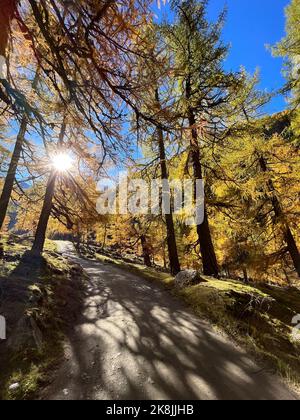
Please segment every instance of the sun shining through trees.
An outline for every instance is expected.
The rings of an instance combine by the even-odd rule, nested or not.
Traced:
[[[60,152],[51,157],[51,162],[52,166],[57,172],[64,173],[70,171],[74,164],[74,160],[68,152]]]
[[[280,282],[293,282],[300,274],[298,202],[290,198],[299,194],[297,175],[299,171],[299,75],[297,58],[299,54],[299,0],[292,0],[287,12],[287,36],[275,49],[275,53],[286,56],[288,83],[283,89],[293,101],[282,114],[261,116],[272,96],[259,90],[259,73],[249,74],[243,66],[238,70],[227,71],[230,44],[224,42],[225,11],[215,22],[210,20],[208,2],[203,0],[172,0],[157,19],[147,1],[121,1],[121,7],[109,2],[46,0],[42,2],[30,0],[5,0],[6,5],[0,14],[0,55],[10,72],[3,72],[0,82],[1,111],[0,116],[1,153],[0,166],[2,193],[0,199],[0,229],[21,227],[23,211],[37,201],[36,214],[50,234],[53,225],[58,232],[66,227],[83,242],[92,234],[101,246],[116,246],[122,251],[130,245],[134,216],[125,221],[108,216],[105,222],[95,214],[96,204],[88,190],[108,173],[116,173],[115,165],[130,172],[130,176],[150,183],[152,179],[189,179],[194,183],[203,178],[205,183],[205,207],[204,222],[192,228],[184,226],[183,219],[173,214],[139,218],[140,229],[134,233],[137,254],[141,253],[148,264],[163,266],[175,275],[183,268],[201,269],[204,274],[218,277],[223,275]],[[41,144],[53,152],[47,164],[54,178],[40,171],[35,150]],[[109,230],[123,222],[128,236],[123,242],[119,234]],[[18,127],[15,146],[11,156],[10,127]],[[10,205],[14,206],[18,223],[10,223]],[[36,220],[27,228],[33,236],[37,234]],[[163,21],[164,11],[171,11],[170,20]],[[42,196],[46,197],[43,204],[33,196]],[[83,211],[88,214],[85,220],[80,217]],[[73,212],[75,196],[77,212]],[[135,153],[137,143],[141,152]],[[150,233],[160,231],[159,237]]]
[[[81,258],[93,259],[96,265],[107,256],[126,262],[152,278],[167,280],[170,287],[176,286],[199,311],[238,336],[245,331],[264,354],[273,355],[275,341],[282,344],[273,362],[283,367],[281,357],[285,357],[289,369],[300,373],[299,351],[289,339],[290,321],[300,312],[298,299],[300,284],[300,155],[300,0],[281,0],[281,4],[290,3],[285,12],[278,3],[267,20],[260,0],[244,2],[228,1],[228,12],[220,7],[226,0],[0,0],[0,317],[4,311],[7,286],[12,288],[10,308],[19,307],[19,287],[24,295],[24,323],[13,316],[8,321],[9,331],[17,331],[19,325],[28,325],[35,330],[29,346],[37,344],[40,361],[43,357],[39,336],[48,338],[47,331],[52,295],[55,309],[60,307],[55,300],[60,286],[44,290],[44,278],[57,285],[55,275],[62,276],[72,291],[61,295],[61,305],[68,311],[68,300],[64,295],[72,296],[74,285],[69,261],[61,262],[57,240],[69,241]],[[188,207],[176,212],[176,201],[196,203],[198,184],[204,185],[203,223],[186,224]],[[115,191],[116,200],[111,199],[111,189],[106,189],[105,211],[99,212],[100,183],[108,178],[111,183],[123,172],[128,176]],[[267,53],[271,64],[280,56],[284,62],[279,91],[273,92],[275,66],[269,74],[264,66]],[[272,102],[279,100],[285,103],[285,111],[271,115]],[[289,301],[290,292],[292,304],[282,314],[274,302]],[[286,14],[286,35],[277,26]],[[255,18],[255,35],[249,37],[248,25],[253,23]],[[25,374],[23,396],[30,395]],[[145,196],[154,205],[141,205]],[[273,35],[267,48],[266,32]],[[263,20],[268,31],[258,30]],[[247,51],[248,55],[236,54],[236,49]],[[244,13],[242,3],[246,3],[250,13]],[[263,77],[253,68],[261,66]],[[18,366],[7,377],[13,379]],[[29,373],[33,364],[28,356]],[[44,375],[33,374],[29,378],[38,378]],[[1,371],[0,384],[6,380]],[[59,318],[55,325],[64,325]],[[181,188],[173,188],[176,181]],[[190,185],[188,196],[185,185]]]

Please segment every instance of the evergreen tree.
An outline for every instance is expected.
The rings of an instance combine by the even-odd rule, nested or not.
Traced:
[[[285,74],[289,82],[287,88],[288,90],[292,90],[292,104],[297,107],[300,105],[300,0],[291,0],[290,5],[286,9],[286,36],[274,49],[275,54],[286,58],[286,63]]]
[[[212,149],[217,142],[224,140],[233,122],[244,118],[247,111],[252,112],[258,104],[256,95],[252,92],[252,86],[243,72],[233,73],[224,71],[224,62],[229,48],[221,42],[221,33],[226,13],[222,13],[216,23],[207,22],[206,13],[207,1],[188,0],[183,2],[174,0],[173,7],[177,15],[175,24],[164,25],[162,32],[173,57],[174,74],[178,82],[177,91],[178,119],[183,121],[181,126],[187,134],[189,143],[189,157],[193,170],[194,180],[205,179],[207,163],[204,156],[203,150],[208,144]],[[219,270],[209,220],[209,210],[205,203],[204,222],[196,227],[201,251],[204,274],[218,276]]]
[[[233,231],[230,235],[236,244],[231,253],[233,262],[241,252],[245,261],[239,263],[253,269],[256,264],[256,270],[268,273],[270,268],[284,262],[288,254],[296,273],[300,274],[300,254],[297,246],[298,236],[297,231],[299,208],[297,197],[299,196],[299,183],[298,179],[299,165],[299,153],[293,146],[286,136],[289,132],[288,127],[284,125],[287,120],[284,113],[257,121],[251,129],[248,125],[248,131],[245,135],[229,139],[227,151],[223,152],[221,164],[227,175],[226,184],[219,180],[219,186],[223,186],[218,191],[219,199],[234,204],[228,207]]]
[[[148,40],[146,56],[140,60],[139,65],[140,70],[139,74],[138,83],[141,87],[138,101],[140,109],[144,110],[147,115],[151,114],[155,115],[152,122],[143,119],[139,121],[139,137],[143,139],[143,144],[149,146],[152,152],[149,158],[152,167],[158,160],[160,169],[160,176],[163,187],[163,193],[165,197],[169,196],[170,203],[172,200],[172,192],[165,188],[165,181],[171,182],[168,166],[167,142],[164,127],[172,127],[173,123],[173,117],[168,98],[172,90],[170,83],[169,73],[170,63],[167,52],[161,53],[161,41],[159,31],[156,27],[147,29],[146,34]],[[170,270],[173,275],[177,275],[181,270],[178,252],[173,210],[171,205],[169,211],[163,215],[166,227],[166,241],[168,250],[169,264]]]

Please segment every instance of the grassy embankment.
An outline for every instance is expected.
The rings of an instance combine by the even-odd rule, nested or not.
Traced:
[[[285,288],[259,284],[253,284],[247,285],[241,282],[233,280],[218,280],[213,278],[205,277],[206,282],[179,290],[174,286],[174,278],[167,274],[136,264],[130,264],[97,254],[97,258],[103,262],[116,264],[120,267],[151,281],[156,281],[165,286],[174,294],[185,300],[196,314],[209,320],[218,329],[230,335],[236,342],[244,347],[255,357],[265,363],[293,384],[300,385],[300,341],[296,342],[292,340],[292,319],[295,315],[300,314],[300,290],[296,288]]]
[[[0,259],[0,314],[6,318],[7,324],[7,341],[0,341],[0,399],[24,399],[35,398],[41,386],[47,384],[51,377],[51,372],[63,355],[63,339],[64,333],[80,311],[84,275],[80,267],[70,263],[57,254],[54,242],[47,241],[43,261],[36,265],[31,261],[22,261],[23,254],[31,247],[31,240],[26,238],[18,238],[6,235],[2,235],[0,239],[4,253]],[[11,385],[17,383],[18,387],[14,390],[9,389]]]

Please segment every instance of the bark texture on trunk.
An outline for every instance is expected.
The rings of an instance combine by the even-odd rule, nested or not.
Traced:
[[[107,223],[105,223],[104,228],[103,240],[102,245],[102,250],[104,250],[106,246],[107,232]]]
[[[172,208],[170,206],[170,214],[165,215],[167,234],[167,242],[170,267],[171,274],[175,276],[181,271],[180,263],[178,253],[176,238]],[[158,128],[158,141],[160,158],[161,176],[161,180],[169,180],[169,177],[166,160],[166,155],[163,130],[160,128]],[[157,89],[156,92],[156,101],[160,107],[159,98],[159,94]]]
[[[285,240],[287,244],[288,250],[293,262],[294,266],[299,278],[300,278],[300,256],[298,248],[295,239],[289,226],[285,226],[285,230],[284,234]]]
[[[245,284],[249,284],[248,272],[246,267],[243,267],[243,279]]]
[[[218,277],[219,273],[219,268],[212,239],[210,229],[207,212],[205,208],[205,213],[204,220],[202,224],[197,226],[197,232],[199,240],[203,267],[203,274],[210,276]]]
[[[10,29],[10,25],[14,15],[16,8],[17,4],[17,0],[1,0],[0,11],[0,55],[4,57],[5,57],[8,40]]]
[[[39,256],[42,254],[45,242],[47,228],[53,204],[53,198],[54,196],[56,179],[57,175],[55,171],[52,171],[49,178],[46,190],[43,206],[38,225],[36,232],[35,237],[34,243],[32,249],[32,253],[37,256]]]
[[[3,188],[0,199],[0,232],[3,227],[3,225],[6,215],[9,203],[12,193],[16,177],[16,173],[24,143],[27,129],[28,125],[28,120],[26,115],[23,115],[19,131],[9,167],[5,180]],[[34,79],[32,83],[32,89],[35,90],[39,79],[39,70],[37,69]]]
[[[201,225],[197,225],[197,232],[200,246],[200,250],[202,258],[203,268],[203,274],[211,276],[219,276],[219,268],[213,243],[210,228],[207,211],[205,203],[204,204],[205,208],[204,213],[204,220]],[[197,128],[196,127],[196,120],[193,111],[189,108],[188,115],[189,125],[192,131],[190,144],[191,148],[191,156],[195,181],[203,179],[202,167],[201,162]],[[191,98],[190,97],[190,88],[187,83],[187,99]]]
[[[270,178],[267,182],[268,191],[272,194],[271,201],[274,213],[275,214],[274,223],[280,223],[284,239],[287,245],[287,248],[293,262],[294,267],[299,277],[300,277],[300,254],[297,246],[296,241],[288,224],[285,218],[283,209],[275,192],[275,188],[272,180]],[[268,170],[268,166],[265,158],[262,156],[259,161],[262,172],[266,173]]]
[[[3,188],[0,199],[0,231],[2,230],[4,222],[6,216],[9,203],[12,193],[15,181],[17,168],[22,150],[25,138],[27,127],[27,118],[24,116],[22,120],[19,132],[17,138],[14,150],[12,156],[8,171],[6,176]]]
[[[55,192],[55,188],[57,176],[57,171],[53,168],[50,174],[46,189],[43,206],[36,231],[34,243],[32,249],[32,253],[37,256],[41,256],[43,251],[46,237],[46,233],[49,220],[53,206],[53,200]],[[63,142],[67,127],[66,120],[66,115],[64,117],[59,135],[58,150],[63,146]]]
[[[152,265],[151,261],[151,257],[149,248],[146,236],[142,234],[140,238],[143,252],[144,263],[147,267],[151,267]]]

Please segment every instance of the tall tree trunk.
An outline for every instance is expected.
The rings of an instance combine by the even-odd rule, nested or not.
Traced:
[[[299,278],[300,276],[300,254],[294,237],[291,230],[285,217],[284,212],[278,198],[275,193],[275,188],[273,183],[270,178],[267,182],[267,186],[269,191],[272,195],[271,200],[272,205],[275,216],[274,223],[280,223],[284,239],[287,245],[288,251],[290,255],[294,265],[294,266]],[[262,156],[259,161],[262,172],[266,173],[268,170],[266,159]]]
[[[2,230],[12,192],[15,181],[17,169],[24,144],[28,123],[26,115],[23,115],[19,131],[9,167],[6,178],[4,184],[0,199],[0,231]],[[37,86],[39,78],[39,69],[37,69],[34,79],[32,83],[32,89],[35,90]]]
[[[103,240],[102,245],[102,251],[105,249],[107,236],[107,223],[105,223],[104,230]]]
[[[203,274],[211,276],[219,276],[219,268],[213,243],[210,228],[207,211],[206,204],[204,203],[205,208],[204,211],[204,218],[203,223],[197,226],[197,232],[200,246],[200,250],[202,258],[203,268]],[[193,111],[189,108],[188,115],[189,125],[192,131],[190,144],[191,148],[191,156],[193,167],[194,176],[194,180],[200,180],[203,178],[201,161],[200,156],[200,151],[198,139],[198,134],[196,126],[196,120]],[[190,87],[187,82],[187,90],[186,94],[188,101],[190,98]]]
[[[151,261],[151,257],[149,248],[146,236],[145,235],[141,235],[140,239],[141,241],[142,249],[143,253],[144,263],[147,267],[151,267],[152,265]]]
[[[44,247],[46,236],[46,232],[53,205],[53,199],[55,191],[55,187],[57,176],[57,171],[53,168],[50,174],[45,194],[43,206],[35,236],[34,245],[33,243],[32,252],[33,254],[39,256],[42,254]],[[66,115],[65,113],[62,123],[58,141],[58,148],[62,147],[64,138],[66,131],[67,126],[66,121]]]
[[[166,255],[165,240],[163,243],[163,259],[164,269],[167,269],[167,260]]]
[[[300,256],[298,248],[295,239],[289,226],[287,224],[285,227],[284,236],[287,244],[288,250],[292,259],[294,266],[299,278],[300,278]]]
[[[202,259],[203,269],[203,274],[210,276],[219,276],[219,269],[215,252],[214,245],[212,239],[208,217],[206,206],[204,202],[204,219],[202,224],[197,224],[197,233],[200,246],[200,251]],[[202,169],[201,165],[200,160],[199,148],[194,148],[191,153],[192,157],[194,176],[195,180],[202,179]]]
[[[218,277],[219,273],[219,269],[214,247],[211,235],[209,223],[208,218],[207,211],[205,208],[205,213],[204,220],[202,224],[197,226],[197,232],[199,240],[203,267],[203,274],[210,276]]]
[[[22,120],[20,128],[11,160],[7,174],[4,184],[0,199],[0,231],[2,230],[12,192],[16,176],[16,173],[24,142],[27,128],[27,118],[24,116]]]
[[[249,284],[248,272],[246,267],[243,267],[243,279],[245,284]]]
[[[81,238],[80,230],[78,226],[77,225],[76,238],[74,241],[75,243],[75,247],[78,253],[80,254]]]
[[[17,4],[17,0],[1,0],[0,15],[0,55],[3,57],[7,56],[6,55],[6,51],[10,29],[10,25],[14,15],[16,8]]]
[[[176,276],[181,270],[177,247],[176,237],[174,224],[172,207],[170,205],[170,214],[165,215],[167,234],[167,241],[169,258],[170,266],[170,270],[172,275]],[[166,154],[164,140],[163,130],[160,128],[158,128],[158,141],[160,158],[161,176],[161,180],[169,180],[169,176],[167,168],[166,158]],[[156,91],[156,101],[160,105],[159,98],[158,88]]]
[[[37,256],[41,256],[43,251],[46,237],[46,233],[49,220],[53,204],[53,200],[57,175],[57,173],[53,170],[50,175],[47,186],[42,211],[39,220],[38,226],[36,231],[34,243],[32,249],[32,253]]]

